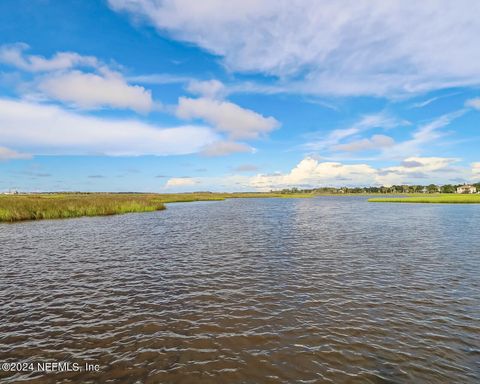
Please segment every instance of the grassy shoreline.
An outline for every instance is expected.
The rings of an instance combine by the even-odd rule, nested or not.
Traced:
[[[57,219],[90,216],[103,216],[139,212],[149,212],[166,209],[165,204],[170,203],[202,201],[217,201],[232,198],[301,198],[310,197],[314,195],[305,193],[299,194],[259,193],[193,193],[171,194],[116,194],[110,193],[62,194],[53,194],[11,195],[0,195],[0,222],[14,222],[30,220]]]
[[[11,195],[0,195],[0,222],[10,223],[29,220],[57,219],[90,216],[103,216],[139,212],[149,212],[166,209],[165,204],[170,203],[205,201],[218,201],[233,198],[307,198],[317,196],[379,196],[375,194],[328,194],[294,193],[286,194],[270,192],[232,193],[219,193],[200,192],[196,193],[158,194],[127,193],[123,194],[111,193],[66,193]],[[423,195],[415,195],[407,197],[385,197],[389,195],[382,194],[378,197],[368,199],[369,202],[394,203],[431,203],[454,204],[469,204],[480,203],[480,194],[472,195],[443,194]]]
[[[480,194],[435,194],[431,195],[418,195],[411,197],[380,198],[372,198],[368,200],[369,202],[382,203],[418,203],[441,204],[480,204]]]

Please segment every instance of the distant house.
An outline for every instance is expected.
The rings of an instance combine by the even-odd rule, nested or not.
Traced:
[[[10,190],[7,192],[2,193],[5,195],[16,195],[20,193],[16,190]]]
[[[464,184],[466,185],[463,185],[458,187],[457,186],[456,193],[463,194],[473,194],[477,192],[477,190],[475,186]]]

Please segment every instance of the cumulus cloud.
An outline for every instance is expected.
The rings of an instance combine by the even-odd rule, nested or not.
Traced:
[[[422,163],[414,160],[405,160],[403,161],[402,161],[401,165],[406,168],[414,168],[421,167],[422,165]]]
[[[341,144],[334,147],[335,150],[342,151],[353,152],[371,150],[380,149],[393,146],[395,142],[391,137],[384,135],[374,135],[370,138],[367,138],[350,142],[345,144]]]
[[[453,158],[429,157],[409,157],[402,161],[400,166],[387,167],[379,170],[376,180],[381,184],[386,185],[410,183],[415,180],[420,182],[418,179],[425,181],[443,182],[451,178],[465,175],[465,170],[457,167],[452,167],[453,164],[459,161],[459,159]]]
[[[247,145],[247,144],[229,141],[217,141],[205,147],[201,152],[202,155],[211,157],[222,156],[234,153],[254,153],[255,149]]]
[[[194,98],[180,97],[176,113],[179,118],[188,120],[191,119],[202,119],[213,125],[219,131],[225,133],[232,139],[255,139],[270,132],[279,126],[279,122],[274,117],[265,117],[251,110],[243,108],[233,103],[226,101],[207,98]]]
[[[449,0],[413,2],[401,0],[386,1],[381,0],[337,1],[271,0],[261,1],[247,0],[187,2],[183,0],[157,1],[108,0],[112,9],[129,13],[137,19],[142,18],[156,27],[160,33],[168,33],[175,38],[193,43],[210,52],[223,58],[224,64],[232,71],[261,73],[280,77],[301,92],[344,95],[384,95],[412,93],[455,86],[476,85],[480,84],[480,46],[475,37],[480,35],[480,24],[478,18],[480,3],[469,0]]]
[[[196,153],[211,143],[218,141],[218,137],[211,129],[201,126],[187,125],[176,127],[162,127],[133,120],[118,120],[95,117],[67,111],[59,107],[5,99],[0,99],[0,139],[3,145],[13,148],[25,149],[33,154],[53,155],[90,155],[94,154],[101,155],[123,156],[138,155],[168,155]]]
[[[262,190],[266,190],[290,187],[304,187],[309,188],[325,186],[356,186],[406,184],[438,182],[444,182],[455,177],[466,175],[466,169],[452,166],[459,159],[434,157],[411,157],[405,159],[402,165],[383,168],[375,168],[367,164],[346,164],[338,162],[322,162],[307,156],[288,173],[278,173],[271,175],[260,174],[251,178],[249,183],[252,187]],[[416,167],[411,167],[412,163]]]
[[[18,44],[6,45],[0,46],[0,63],[11,65],[25,71],[34,72],[54,71],[68,69],[77,66],[97,67],[100,63],[94,56],[84,56],[74,52],[58,52],[50,58],[38,55],[26,55],[25,52],[30,47],[26,44],[22,43],[16,43]]]
[[[26,159],[30,159],[32,156],[29,154],[18,152],[14,150],[4,147],[0,146],[0,161],[5,160]]]
[[[166,188],[185,187],[193,186],[197,184],[197,181],[191,178],[188,178],[184,177],[182,178],[171,178],[166,182],[165,186]]]
[[[370,166],[365,164],[360,164],[348,165],[336,162],[320,162],[312,158],[307,157],[294,167],[289,173],[283,174],[264,175],[260,174],[251,178],[250,185],[258,189],[265,190],[295,186],[300,187],[309,187],[331,185],[370,184],[374,182],[377,171]]]
[[[220,81],[213,79],[214,80],[204,81],[193,80],[188,83],[187,89],[190,93],[198,95],[209,98],[220,98],[224,96],[226,89],[224,85]]]
[[[139,112],[147,112],[152,109],[153,101],[152,102],[151,92],[140,86],[129,85],[119,73],[104,70],[102,75],[91,73],[85,73],[76,70],[70,72],[51,75],[42,79],[39,83],[39,89],[51,98],[76,105],[76,106],[87,109],[100,107],[129,108]]]
[[[140,112],[149,112],[154,106],[150,91],[140,86],[128,84],[121,73],[112,70],[98,59],[92,56],[83,56],[73,52],[59,52],[49,58],[37,55],[25,55],[28,45],[21,43],[0,46],[0,63],[10,65],[27,72],[41,72],[47,74],[36,74],[33,81],[23,83],[21,89],[29,97],[58,100],[82,108],[90,109],[107,107],[131,109]],[[86,66],[90,72],[81,71],[77,68],[85,69]]]

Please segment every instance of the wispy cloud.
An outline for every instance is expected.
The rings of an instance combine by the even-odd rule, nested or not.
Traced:
[[[126,80],[133,83],[146,84],[155,84],[160,85],[165,84],[188,83],[196,80],[195,78],[187,76],[181,76],[172,74],[164,73],[160,73],[158,74],[151,74],[131,76],[127,77]]]
[[[277,76],[298,92],[335,95],[379,95],[388,97],[401,94],[410,94],[457,86],[480,85],[480,68],[477,64],[480,57],[480,46],[474,37],[480,35],[480,24],[478,18],[480,3],[468,0],[451,1],[447,0],[414,3],[402,0],[384,1],[380,0],[340,1],[243,1],[237,0],[225,2],[219,0],[200,2],[194,6],[184,6],[182,0],[163,2],[148,0],[137,2],[126,0],[109,0],[110,7],[117,11],[126,12],[155,26],[160,33],[168,33],[176,39],[193,43],[222,58],[225,65],[231,71],[263,74]]]
[[[84,56],[74,52],[58,52],[50,58],[38,55],[28,55],[24,53],[30,48],[26,43],[17,43],[15,44],[0,46],[0,63],[8,64],[22,70],[32,72],[43,72],[63,70],[72,68],[78,66],[84,66],[94,68],[100,67],[100,63],[95,56]]]
[[[32,155],[24,153],[19,152],[5,147],[0,147],[0,161],[20,159],[28,159],[32,158]]]
[[[213,143],[206,146],[200,153],[205,156],[212,157],[223,156],[235,153],[254,153],[255,149],[246,144],[237,142],[229,141],[218,141]]]
[[[465,105],[466,107],[470,107],[475,109],[480,110],[480,98],[474,98],[466,101]]]
[[[233,168],[233,171],[236,172],[257,172],[259,169],[259,167],[253,164],[242,164]]]
[[[456,119],[464,115],[467,111],[465,108],[457,111],[443,115],[425,124],[421,125],[411,134],[411,138],[395,144],[384,150],[380,157],[391,159],[398,159],[410,156],[418,156],[428,148],[428,146],[447,134],[440,130],[447,126]]]
[[[475,180],[480,180],[480,162],[476,162],[471,164],[472,168],[471,170],[472,174],[472,178]]]
[[[365,115],[352,125],[346,128],[336,129],[331,131],[319,140],[312,140],[303,145],[303,148],[308,150],[323,151],[330,151],[338,149],[345,150],[349,147],[343,147],[340,145],[348,145],[348,143],[341,143],[346,139],[375,128],[380,128],[386,130],[400,126],[411,124],[407,121],[396,118],[384,112],[381,112],[376,114]],[[372,139],[368,139],[372,145],[373,144]],[[376,140],[384,143],[385,143],[385,140]],[[358,145],[354,145],[354,147],[358,147]],[[369,149],[373,148],[371,145]]]
[[[394,145],[395,141],[391,137],[384,135],[374,135],[370,138],[366,138],[349,142],[348,143],[336,145],[333,149],[337,151],[356,152],[361,151],[374,150],[378,150],[390,147]]]

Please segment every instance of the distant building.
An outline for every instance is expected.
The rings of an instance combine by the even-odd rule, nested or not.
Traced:
[[[20,193],[16,190],[10,190],[7,192],[2,193],[5,195],[16,195]]]
[[[464,184],[466,185],[464,185],[457,187],[456,192],[456,193],[463,194],[472,194],[477,193],[477,190],[475,186]]]

